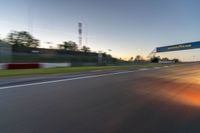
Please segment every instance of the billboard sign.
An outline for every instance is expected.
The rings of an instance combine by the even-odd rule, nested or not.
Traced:
[[[175,51],[186,50],[200,48],[200,41],[196,42],[194,42],[188,43],[178,44],[169,46],[159,47],[156,48],[156,52],[166,52]]]

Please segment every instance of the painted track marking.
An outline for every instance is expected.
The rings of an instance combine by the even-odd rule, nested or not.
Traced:
[[[136,72],[143,71],[152,70],[156,68],[148,68],[144,69],[146,68],[141,68],[141,69],[129,71],[128,70],[126,71],[112,73],[106,74],[95,75],[85,76],[78,77],[72,78],[64,79],[49,81],[40,82],[32,83],[17,85],[10,86],[0,87],[0,90],[2,90],[14,88],[24,87],[31,86],[46,84],[55,83],[67,81],[79,80],[81,79],[96,78],[100,77],[109,76],[123,74],[131,73]]]

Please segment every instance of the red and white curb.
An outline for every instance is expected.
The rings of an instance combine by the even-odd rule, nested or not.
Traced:
[[[62,67],[70,67],[71,65],[71,63],[0,63],[0,70],[1,70],[5,69],[3,70],[16,69],[32,69],[43,68],[47,68]]]

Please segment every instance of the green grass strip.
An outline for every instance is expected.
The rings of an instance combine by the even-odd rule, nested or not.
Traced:
[[[0,77],[6,77],[21,76],[32,75],[49,74],[53,74],[70,73],[87,72],[91,71],[100,70],[105,70],[118,69],[122,69],[139,68],[147,68],[156,67],[167,66],[164,64],[146,64],[144,65],[136,65],[120,66],[103,66],[87,67],[73,67],[57,68],[40,69],[26,69],[10,70],[0,70]]]

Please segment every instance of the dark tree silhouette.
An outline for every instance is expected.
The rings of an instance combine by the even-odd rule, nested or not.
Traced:
[[[82,51],[86,53],[91,52],[90,48],[86,46],[84,46],[81,48],[81,52]]]
[[[172,60],[176,63],[182,62],[178,59],[176,58],[175,58]]]
[[[130,57],[129,61],[131,62],[135,59],[133,57]]]
[[[35,39],[31,34],[25,31],[19,31],[21,32],[15,31],[11,33],[10,33],[7,38],[7,41],[11,44],[15,46],[22,47],[38,47],[39,45],[39,40]]]
[[[135,61],[143,61],[144,60],[142,56],[141,55],[137,55],[135,58]]]
[[[75,42],[71,41],[67,41],[69,42],[63,42],[63,44],[59,45],[60,49],[64,49],[70,51],[79,51],[78,46]]]
[[[163,60],[168,61],[170,59],[166,57],[165,57],[160,60]]]
[[[152,63],[157,63],[161,60],[160,56],[155,56],[150,59]]]

